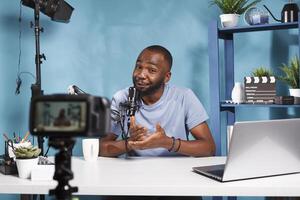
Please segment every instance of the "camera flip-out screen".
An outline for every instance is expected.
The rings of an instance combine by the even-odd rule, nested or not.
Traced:
[[[109,101],[105,98],[86,95],[75,96],[65,95],[48,95],[46,96],[41,96],[32,100],[30,114],[30,129],[33,135],[54,136],[70,137],[83,136],[104,136],[108,132],[110,123]]]
[[[35,125],[38,131],[53,132],[53,131],[70,132],[82,132],[86,130],[87,120],[87,103],[78,101],[70,102],[56,102],[47,101],[43,102],[37,102],[36,106],[37,108],[35,115],[36,120]]]

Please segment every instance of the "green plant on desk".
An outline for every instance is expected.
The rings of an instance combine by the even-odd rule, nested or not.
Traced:
[[[41,151],[42,150],[37,147],[34,147],[31,145],[27,146],[19,146],[18,148],[14,148],[14,150],[13,150],[16,157],[16,162],[18,173],[20,178],[30,178],[31,174],[31,172],[33,169],[38,163],[38,157]]]
[[[37,147],[33,147],[31,144],[31,146],[25,147],[19,147],[14,149],[14,153],[17,159],[26,159],[37,158],[39,155],[41,151],[42,150]]]

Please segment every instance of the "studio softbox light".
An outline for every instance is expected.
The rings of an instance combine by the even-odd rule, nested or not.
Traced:
[[[59,22],[68,23],[70,20],[72,13],[74,9],[73,7],[63,0],[22,0],[22,4],[26,6],[30,7],[34,9],[35,7],[35,3],[37,2],[40,8],[40,11],[46,15],[51,18],[51,20]]]

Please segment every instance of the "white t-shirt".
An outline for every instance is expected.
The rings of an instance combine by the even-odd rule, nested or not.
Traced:
[[[136,124],[146,127],[150,133],[154,133],[156,129],[156,124],[159,123],[164,130],[167,136],[172,137],[179,138],[183,140],[188,140],[189,129],[190,130],[201,123],[205,122],[209,118],[203,106],[192,90],[185,88],[180,88],[166,84],[164,90],[163,94],[157,102],[151,105],[146,105],[141,101],[139,109],[135,114]],[[154,149],[136,150],[136,154],[142,156],[168,156],[175,155],[178,153],[170,152],[164,148],[152,148]],[[111,109],[117,111],[121,111],[120,103],[126,102],[128,97],[128,88],[126,88],[117,92],[113,97],[111,105]],[[112,121],[112,132],[119,136],[122,134],[120,124],[113,120]],[[127,131],[127,117],[124,124],[125,125],[124,130]]]

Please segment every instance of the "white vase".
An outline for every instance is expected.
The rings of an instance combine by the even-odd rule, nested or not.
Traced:
[[[30,159],[16,159],[16,163],[19,177],[25,179],[30,178],[31,174],[31,172],[38,163],[38,158],[34,158]]]
[[[220,18],[222,27],[227,28],[233,27],[237,26],[239,19],[240,15],[236,14],[224,14],[220,15]]]
[[[234,103],[238,103],[236,104],[243,103],[245,98],[244,97],[244,88],[243,84],[239,82],[235,82],[234,87],[232,90],[231,96],[233,104]]]
[[[299,97],[300,97],[300,89],[299,88],[297,89],[289,89],[290,96]]]

